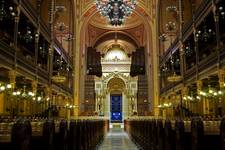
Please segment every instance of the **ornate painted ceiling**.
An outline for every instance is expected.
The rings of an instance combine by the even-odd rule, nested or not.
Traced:
[[[147,16],[146,17],[154,18],[156,15],[156,0],[137,0],[137,6],[136,11],[138,11],[138,12],[143,14]],[[86,17],[91,15],[96,9],[95,4],[95,0],[77,0],[77,5],[80,6],[81,6],[79,10],[78,10],[82,16]]]
[[[145,24],[147,20],[151,22],[155,16],[156,4],[156,0],[137,0],[137,5],[134,12],[130,16],[126,18],[125,23],[121,26],[114,27],[110,25],[105,17],[101,15],[97,10],[96,12],[95,0],[78,0],[77,4],[79,9],[77,15],[81,21],[85,20],[89,22],[85,31],[86,32],[85,37],[85,43],[87,47],[91,46],[96,48],[102,53],[106,53],[108,48],[115,44],[115,36],[113,36],[109,33],[116,32],[121,33],[121,36],[116,37],[116,39],[124,50],[125,49],[127,53],[131,53],[133,51],[138,47],[145,46],[146,42],[146,36],[147,30],[146,32]]]
[[[138,26],[143,23],[142,22],[136,13],[132,13],[131,16],[127,17],[124,24],[118,28],[118,27],[111,26],[108,22],[109,21],[105,18],[107,17],[102,16],[100,13],[96,13],[92,18],[90,21],[90,24],[96,27],[106,29],[113,30],[117,30],[133,28]]]
[[[90,24],[88,27],[86,40],[87,38],[86,43],[87,45],[100,48],[101,46],[101,49],[97,49],[102,51],[106,50],[104,49],[111,46],[111,44],[112,44],[115,43],[115,40],[121,44],[121,46],[125,47],[126,46],[130,46],[126,48],[123,49],[126,49],[130,51],[132,51],[133,48],[143,46],[145,43],[145,34],[142,34],[146,32],[145,31],[144,26],[142,22],[139,23],[141,24],[137,26],[132,28],[123,29],[117,30],[113,30],[96,27]],[[105,46],[102,45],[103,43],[108,44],[110,44],[110,45],[103,45]]]

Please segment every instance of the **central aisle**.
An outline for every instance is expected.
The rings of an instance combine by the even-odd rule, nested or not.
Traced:
[[[99,150],[138,150],[137,146],[131,141],[126,132],[123,131],[123,129],[110,129],[112,130],[108,133],[103,142],[98,149]]]

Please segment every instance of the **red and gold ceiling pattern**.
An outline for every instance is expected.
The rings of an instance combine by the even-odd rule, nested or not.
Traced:
[[[139,46],[145,46],[146,38],[146,31],[145,24],[146,20],[153,21],[155,17],[156,13],[156,0],[137,0],[137,6],[135,9],[134,13],[126,19],[124,24],[121,26],[114,27],[109,24],[107,20],[104,16],[101,16],[99,12],[97,12],[95,4],[95,0],[79,0],[78,6],[80,6],[79,11],[79,15],[80,13],[81,20],[85,21],[88,17],[89,18],[86,32],[86,36],[85,41],[87,46],[94,46],[96,41],[103,35],[111,32],[120,31],[124,33],[136,41],[136,43],[132,43],[134,46],[137,42]],[[100,47],[110,47],[110,45],[103,45]],[[117,40],[124,41],[124,39],[123,39],[119,39]],[[104,42],[107,43],[113,43],[111,42]],[[112,38],[111,41],[113,40]]]

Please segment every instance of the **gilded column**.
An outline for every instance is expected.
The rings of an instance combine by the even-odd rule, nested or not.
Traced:
[[[49,117],[50,115],[50,105],[52,98],[52,91],[50,87],[48,86],[46,86],[44,90],[46,97],[46,104],[45,105],[46,109],[46,113],[47,113],[49,114],[44,114]]]
[[[95,105],[95,113],[97,113],[98,115],[99,109],[98,111],[98,106],[100,98],[100,96],[98,95],[96,96]]]
[[[15,50],[14,57],[14,67],[16,70],[17,66],[17,52],[18,54],[17,46],[18,40],[17,42],[18,36],[18,29],[20,17],[20,6],[21,8],[20,3],[17,7],[17,14],[14,19],[14,35],[13,39],[14,37],[14,41],[13,45]]]
[[[188,108],[189,109],[190,108],[189,103],[187,100],[186,95],[187,97],[188,93],[189,90],[187,86],[183,86],[181,91],[182,93],[182,102],[184,103],[184,107]]]
[[[16,88],[16,74],[17,76],[16,70],[10,70],[8,73],[8,77],[10,81],[9,81],[11,85],[13,90]],[[14,106],[18,104],[16,103],[18,102],[14,103],[15,102],[13,98],[10,98],[10,101],[6,102],[8,104],[4,105],[9,107],[7,108],[10,108],[10,110],[14,111],[18,108],[15,108],[19,106]]]
[[[202,97],[202,100],[200,102],[200,106],[198,105],[194,108],[196,108],[196,112],[197,110],[199,113],[199,111],[203,113],[204,114],[206,114],[207,106],[207,100],[206,99]],[[202,80],[197,80],[196,84],[197,86],[197,95],[200,99],[201,94],[200,96],[200,93],[202,90],[203,83]]]
[[[100,104],[99,113],[101,116],[103,113],[103,103],[105,96],[103,95],[100,100],[99,106]]]
[[[37,106],[38,108],[37,104],[36,102],[35,104],[36,100],[35,101],[31,100],[33,101],[30,103],[31,114],[33,115],[37,113],[38,112],[37,108],[38,110]],[[36,96],[37,92],[37,81],[33,80],[35,81],[32,81],[32,91],[35,96]]]
[[[8,78],[9,76],[10,83],[12,87],[13,90],[15,88],[16,80],[16,70],[10,70],[8,73]]]
[[[225,71],[221,69],[220,69],[218,73],[219,81],[219,85],[221,93],[222,93],[222,92],[224,89],[224,85]],[[218,114],[222,116],[224,113],[224,109],[225,103],[223,99],[224,97],[225,96],[221,97],[220,95],[219,99],[218,108]]]
[[[132,116],[133,112],[132,107],[133,104],[132,99],[130,95],[127,96],[129,103],[129,116]]]
[[[224,88],[224,83],[225,71],[222,69],[221,69],[218,71],[219,83],[220,90],[223,90]]]
[[[135,94],[134,97],[134,112],[137,112],[137,96],[136,95],[138,94]]]
[[[74,30],[75,36],[76,38],[74,43],[73,46],[74,55],[73,60],[74,70],[73,68],[74,77],[73,82],[74,80],[74,88],[73,95],[74,93],[73,99],[75,107],[73,116],[78,117],[79,111],[80,95],[81,89],[80,80],[81,72],[79,68],[81,67],[81,43],[80,45],[81,39],[81,26],[83,23],[81,20],[81,8],[80,10],[81,5],[81,1],[74,1],[74,7],[78,8],[74,11],[74,15],[76,19],[74,23]]]

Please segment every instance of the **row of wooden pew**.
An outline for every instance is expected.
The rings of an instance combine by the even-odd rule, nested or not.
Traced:
[[[35,120],[20,119],[14,122],[10,122],[0,123],[0,149],[3,150],[90,150],[95,149],[97,145],[101,142],[104,136],[108,130],[109,122],[106,120],[69,120],[71,121],[63,120],[39,120],[41,121]]]
[[[152,119],[133,119],[125,120],[125,131],[128,133],[132,140],[144,150],[225,150],[225,118],[216,121],[204,120],[200,117],[194,117],[190,120],[174,120]]]

